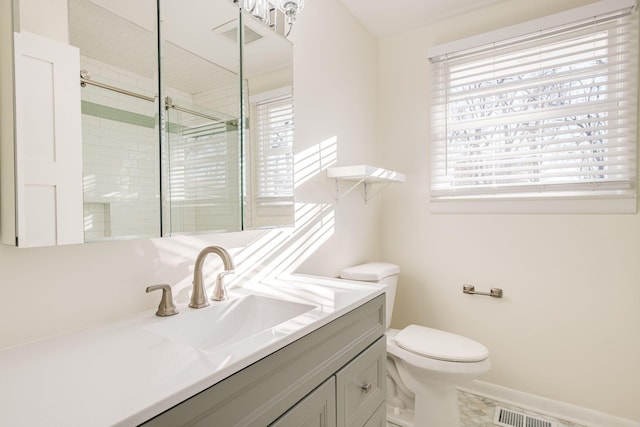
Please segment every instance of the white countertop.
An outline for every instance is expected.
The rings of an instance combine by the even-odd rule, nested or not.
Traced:
[[[231,298],[249,294],[256,294],[313,305],[314,309],[251,338],[213,352],[208,352],[182,344],[153,332],[160,322],[168,322],[194,309],[179,304],[180,315],[163,318],[157,317],[154,310],[138,314],[116,322],[0,351],[0,426],[132,426],[145,421],[350,311],[383,292],[379,286],[313,276],[295,275],[265,283],[249,284],[229,292]],[[215,310],[217,303],[213,302],[211,306],[202,310]]]

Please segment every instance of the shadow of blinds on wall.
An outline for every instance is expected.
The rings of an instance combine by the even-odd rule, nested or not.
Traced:
[[[434,48],[429,52],[432,65],[433,98],[432,102],[431,195],[432,207],[451,202],[460,210],[468,202],[481,210],[539,210],[547,212],[636,212],[637,83],[638,13],[634,11],[635,1],[609,0],[495,32]],[[532,201],[544,201],[535,207]]]

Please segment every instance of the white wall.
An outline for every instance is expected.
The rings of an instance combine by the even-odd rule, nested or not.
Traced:
[[[68,27],[67,0],[51,0],[46,2],[42,2],[37,0],[14,0],[14,15],[18,22],[14,23],[17,31],[26,31],[35,33],[63,42],[68,42]]]
[[[384,167],[405,172],[408,176],[407,183],[385,191],[383,213],[383,254],[385,259],[400,264],[401,274],[393,321],[395,327],[419,323],[465,335],[484,343],[491,351],[492,369],[482,380],[518,390],[640,421],[640,215],[464,215],[430,214],[428,201],[429,85],[428,47],[586,4],[589,0],[538,0],[534,2],[508,0],[494,7],[382,39],[380,43],[380,135]],[[464,283],[474,284],[480,292],[496,286],[503,288],[505,297],[501,300],[462,294]]]
[[[308,1],[294,28],[294,85],[297,176],[296,203],[321,202],[335,212],[334,244],[321,246],[300,268],[300,272],[337,276],[342,268],[376,258],[380,255],[379,207],[381,200],[376,198],[365,206],[361,187],[347,196],[336,205],[335,182],[326,178],[326,167],[359,164],[378,164],[377,135],[378,42],[338,1]],[[309,177],[308,170],[322,172]]]
[[[155,307],[160,295],[144,293],[145,286],[157,283],[172,284],[179,300],[186,300],[196,254],[207,244],[221,244],[232,250],[238,269],[235,281],[240,282],[251,272],[262,274],[299,270],[304,272],[336,275],[344,266],[380,256],[379,200],[365,206],[357,194],[352,194],[334,206],[334,183],[326,178],[324,169],[331,164],[375,163],[378,155],[376,146],[377,42],[336,0],[309,1],[292,34],[294,41],[294,87],[296,103],[297,225],[294,229],[221,234],[206,236],[100,243],[51,248],[23,249],[0,246],[0,292],[2,303],[0,314],[0,348],[97,323]],[[211,273],[219,263],[213,257],[206,262]]]

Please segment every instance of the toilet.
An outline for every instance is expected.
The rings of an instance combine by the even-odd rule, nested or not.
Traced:
[[[485,346],[468,338],[439,330],[417,325],[410,325],[401,330],[389,329],[395,298],[399,266],[390,263],[372,262],[351,267],[342,271],[340,277],[347,280],[383,285],[386,293],[387,381],[387,420],[399,426],[432,427],[459,427],[460,421],[456,387],[475,379],[490,369],[489,352]]]

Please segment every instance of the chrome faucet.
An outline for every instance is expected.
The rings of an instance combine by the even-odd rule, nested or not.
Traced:
[[[224,248],[217,246],[210,246],[204,248],[198,255],[195,262],[194,270],[193,289],[189,306],[193,308],[202,308],[210,305],[207,298],[206,292],[204,287],[202,269],[204,261],[207,255],[211,253],[215,253],[220,256],[223,262],[224,271],[218,274],[213,292],[212,300],[219,301],[223,300],[227,298],[226,288],[224,282],[224,276],[234,273],[235,266],[229,254]]]

